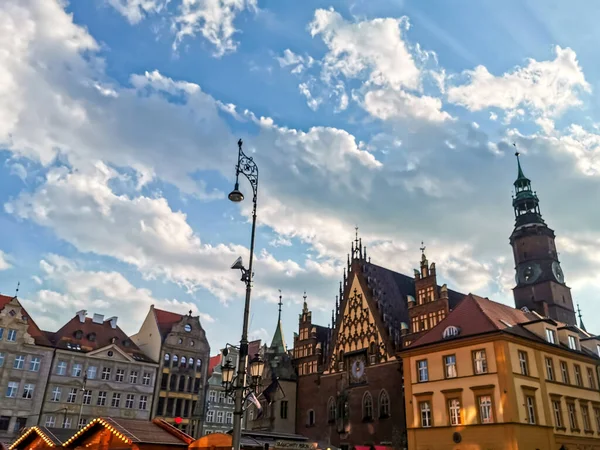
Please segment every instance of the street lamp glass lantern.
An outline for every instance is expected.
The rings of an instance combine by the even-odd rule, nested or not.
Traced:
[[[222,384],[227,386],[231,384],[233,380],[235,369],[235,368],[229,359],[225,364],[226,365],[221,365],[222,379]]]
[[[244,197],[243,193],[239,190],[239,184],[236,182],[234,189],[228,196],[229,200],[236,203],[243,201]]]
[[[251,376],[255,379],[262,377],[262,375],[264,368],[264,362],[257,353],[254,358],[250,361],[250,370]]]

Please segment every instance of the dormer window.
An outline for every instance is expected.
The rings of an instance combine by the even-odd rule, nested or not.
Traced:
[[[80,339],[83,337],[83,332],[80,330],[78,330],[73,333],[74,338],[79,340]]]
[[[575,336],[569,335],[568,336],[568,347],[573,350],[577,350],[578,348],[577,343],[577,339]]]
[[[16,313],[14,310],[11,310],[9,313],[10,316],[13,317],[17,314]]]
[[[89,333],[87,337],[87,338],[90,342],[94,342],[96,339],[96,334],[94,333]]]
[[[458,335],[460,331],[458,327],[454,326],[448,326],[443,332],[443,338],[446,339],[454,337]]]
[[[556,336],[555,331],[549,328],[546,328],[546,339],[548,343],[555,344],[556,342]]]

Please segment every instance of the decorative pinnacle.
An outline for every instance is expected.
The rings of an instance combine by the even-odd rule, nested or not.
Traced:
[[[238,147],[240,151],[242,148],[243,142],[241,138],[238,141]]]
[[[519,159],[520,153],[517,148],[516,143],[513,142],[513,146],[515,147],[516,151],[515,150],[515,155],[517,159],[518,167],[518,178],[525,178],[525,177],[520,164],[520,157]]]
[[[421,245],[420,250],[424,256],[424,252],[426,248],[426,246],[425,246],[423,241],[421,241]]]
[[[279,309],[279,316],[278,320],[281,320],[282,304],[282,296],[281,292],[282,292],[279,288],[279,301],[278,305]]]
[[[18,295],[18,294],[20,286],[20,280],[17,284],[17,286],[15,296],[16,298]]]

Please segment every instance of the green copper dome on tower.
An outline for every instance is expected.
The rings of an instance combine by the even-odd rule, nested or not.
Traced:
[[[531,182],[524,174],[521,166],[519,157],[520,153],[517,151],[515,155],[517,159],[518,171],[517,178],[514,183],[515,191],[515,195],[512,202],[515,214],[515,227],[518,227],[529,224],[545,224],[539,208],[539,200],[535,192],[532,191]]]

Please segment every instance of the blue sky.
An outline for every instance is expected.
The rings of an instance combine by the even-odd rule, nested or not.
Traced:
[[[524,169],[540,196],[542,214],[555,233],[566,280],[582,309],[587,328],[597,332],[600,325],[592,314],[600,274],[600,214],[593,201],[600,189],[599,67],[597,60],[599,6],[596,2],[524,1],[489,2],[403,1],[161,0],[94,0],[68,3],[55,0],[5,0],[0,6],[0,225],[0,292],[11,295],[21,281],[20,296],[41,326],[54,330],[81,309],[117,316],[125,331],[135,333],[150,305],[200,314],[213,350],[239,340],[244,285],[229,267],[239,254],[248,260],[250,202],[235,206],[225,198],[232,187],[238,137],[260,168],[255,288],[250,329],[253,337],[270,339],[276,324],[278,290],[282,289],[284,329],[290,347],[305,289],[317,322],[328,324],[351,239],[357,225],[373,262],[407,273],[418,263],[420,242],[425,241],[429,259],[436,262],[442,283],[511,304],[514,271],[508,239],[514,222],[510,194],[516,173],[512,142],[520,147]],[[240,188],[250,193],[245,179]]]

